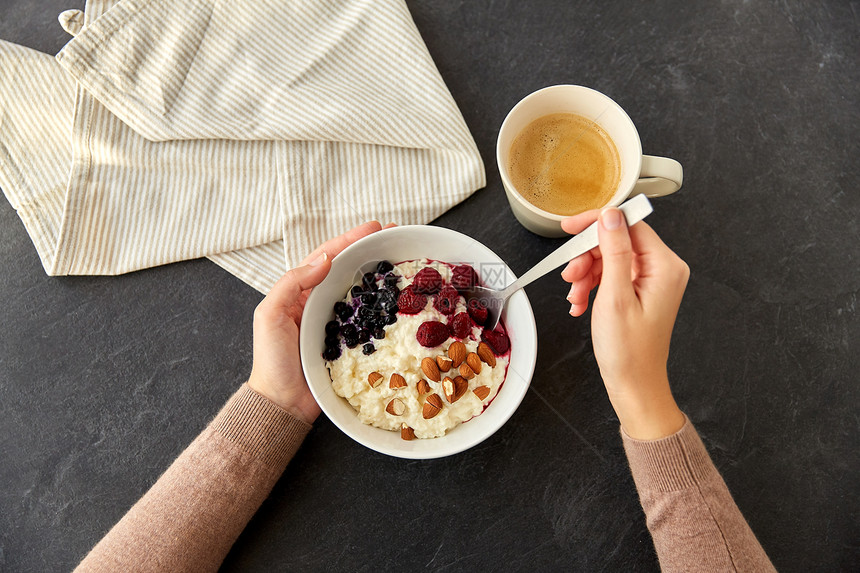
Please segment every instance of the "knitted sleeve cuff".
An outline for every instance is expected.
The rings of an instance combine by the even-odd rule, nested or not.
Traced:
[[[311,425],[295,417],[264,396],[251,389],[246,383],[231,397],[211,424],[212,429],[251,455],[262,460],[266,464],[277,467],[284,467],[293,456],[312,427]]]
[[[621,429],[623,442],[635,483],[640,491],[651,491],[666,492],[680,490],[694,486],[717,472],[698,434],[689,419],[685,416],[685,424],[679,431],[670,436],[655,440],[639,440],[632,438]]]

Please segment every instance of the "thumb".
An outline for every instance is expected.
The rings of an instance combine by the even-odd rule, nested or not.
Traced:
[[[274,307],[289,306],[297,302],[303,291],[310,289],[320,284],[327,275],[331,267],[331,261],[324,251],[320,256],[309,263],[290,270],[281,277],[266,296],[266,300]]]
[[[603,263],[602,275],[600,289],[614,298],[622,299],[631,297],[635,295],[632,283],[632,268],[633,254],[631,241],[624,215],[618,208],[607,208],[600,213],[598,229],[599,247]]]

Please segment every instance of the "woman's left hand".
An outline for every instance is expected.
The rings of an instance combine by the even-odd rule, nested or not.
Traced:
[[[253,335],[253,367],[248,383],[251,388],[306,422],[312,423],[319,414],[320,410],[309,389],[303,374],[299,352],[299,334],[304,306],[311,289],[321,283],[330,270],[332,258],[356,241],[382,229],[380,223],[373,221],[361,225],[340,236],[326,242],[309,255],[300,266],[288,271],[275,285],[257,307],[254,314]]]

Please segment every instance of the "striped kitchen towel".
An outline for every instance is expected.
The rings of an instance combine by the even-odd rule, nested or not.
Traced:
[[[70,11],[59,20],[75,37],[54,57],[0,40],[0,186],[24,223],[48,274],[116,274],[204,255],[263,292],[321,242],[370,218],[409,224],[429,222],[485,185],[484,167],[471,134],[435,66],[402,0],[257,0],[245,3],[227,3],[209,0],[88,0],[84,13]]]

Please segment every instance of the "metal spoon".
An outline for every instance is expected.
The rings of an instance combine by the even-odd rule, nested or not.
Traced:
[[[502,290],[498,290],[480,286],[474,286],[462,293],[468,302],[474,297],[488,309],[488,316],[484,327],[492,331],[498,323],[503,309],[509,297],[515,292],[532,282],[598,245],[597,221],[587,228],[569,240],[534,266],[520,277]],[[619,208],[624,214],[629,227],[645,218],[653,209],[649,201],[644,195],[638,195],[622,204]]]

